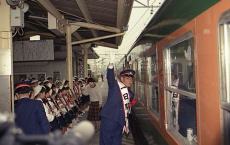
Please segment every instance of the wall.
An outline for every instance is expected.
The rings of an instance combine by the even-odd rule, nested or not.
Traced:
[[[60,72],[61,76],[61,79],[64,79],[66,75],[66,62],[64,61],[51,61],[47,62],[28,62],[18,63],[14,63],[14,74],[29,73],[39,73],[39,72],[47,74],[45,75],[47,76],[53,76],[53,72]]]

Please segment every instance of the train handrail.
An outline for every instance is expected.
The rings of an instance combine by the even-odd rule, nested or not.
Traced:
[[[176,89],[169,87],[166,86],[165,89],[169,91],[170,91],[181,94],[188,97],[192,99],[196,99],[196,94],[185,91],[177,89]]]

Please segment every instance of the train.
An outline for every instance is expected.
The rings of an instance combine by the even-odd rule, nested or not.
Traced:
[[[136,73],[133,90],[140,103],[151,118],[151,122],[170,145],[188,144],[211,145],[230,145],[230,47],[230,0],[205,0],[201,1],[197,0],[167,0],[150,22],[138,38],[133,46],[121,62],[123,67],[135,69]]]

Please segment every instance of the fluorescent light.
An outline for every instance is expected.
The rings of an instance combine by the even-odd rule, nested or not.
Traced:
[[[40,40],[40,35],[35,35],[30,37],[30,41],[39,40]]]

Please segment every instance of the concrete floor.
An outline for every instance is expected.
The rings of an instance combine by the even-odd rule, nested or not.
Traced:
[[[129,136],[125,136],[125,134],[122,139],[122,145],[135,145],[133,138],[132,133],[130,133]],[[89,143],[88,145],[99,145],[99,132],[100,132],[98,129]],[[87,109],[86,112],[83,116],[78,118],[79,119],[78,122],[85,120],[86,120],[87,114]]]
[[[135,145],[132,134],[128,134],[130,135],[128,137],[124,136],[123,137],[122,141],[122,145]],[[99,145],[99,132],[97,132],[94,136],[91,141],[88,145]]]

